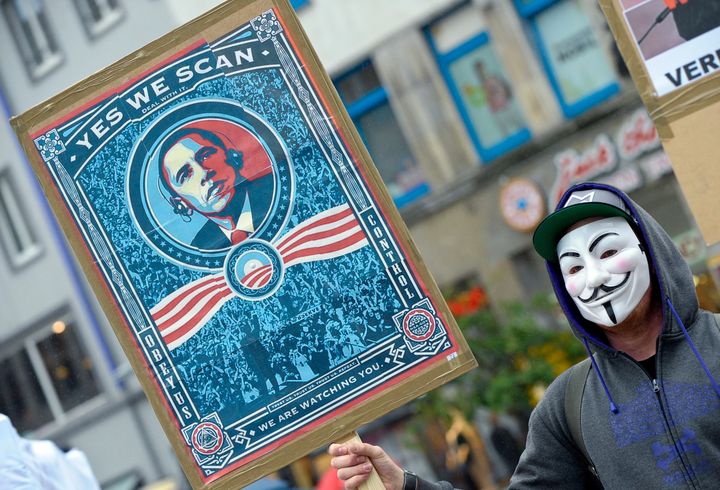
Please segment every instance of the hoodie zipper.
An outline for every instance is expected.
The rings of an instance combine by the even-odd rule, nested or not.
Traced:
[[[658,377],[652,378],[648,372],[639,362],[622,352],[617,352],[621,355],[625,357],[639,367],[647,378],[651,381],[653,391],[661,411],[667,432],[678,457],[682,469],[688,482],[692,488],[697,488],[693,479],[691,471],[685,461],[677,440],[672,431],[671,425],[665,410],[665,407],[662,401],[660,392],[661,390],[657,378]],[[660,351],[659,344],[656,352],[656,356],[659,356]],[[659,357],[656,357],[656,373],[657,371]]]

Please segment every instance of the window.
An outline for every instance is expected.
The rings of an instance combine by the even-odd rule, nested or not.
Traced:
[[[62,57],[54,35],[50,29],[42,0],[1,0],[2,14],[8,23],[21,55],[32,79],[38,79],[50,72],[61,63]]]
[[[18,268],[26,264],[39,255],[40,248],[30,222],[26,218],[22,211],[22,205],[17,193],[17,189],[12,180],[9,169],[0,170],[0,242],[7,255],[10,265],[14,268]]]
[[[557,1],[558,0],[514,0],[517,9],[520,14],[525,17],[529,17],[533,15],[548,6]]]
[[[617,93],[620,89],[615,72],[586,13],[578,0],[515,0],[518,11],[529,19],[543,64],[562,109],[566,117],[574,117],[597,105]]]
[[[434,22],[425,30],[427,39],[477,152],[484,162],[490,161],[526,142],[532,137],[506,71],[494,49],[483,18],[476,6],[465,5]]]
[[[396,205],[400,208],[429,193],[429,189],[404,137],[390,106],[387,93],[383,87],[371,62],[367,61],[334,81],[335,85],[371,156]]]
[[[6,414],[20,432],[34,430],[53,421],[61,422],[67,418],[67,413],[100,394],[99,384],[94,373],[92,360],[81,344],[75,327],[68,318],[62,317],[24,340],[23,344],[0,354],[0,413]]]
[[[306,5],[309,4],[310,0],[290,0],[291,6],[296,10],[297,10]]]
[[[8,416],[19,431],[24,431],[34,429],[52,421],[53,416],[36,374],[32,369],[32,365],[27,351],[23,349],[13,353],[0,361],[0,408],[0,412]]]
[[[106,31],[118,22],[122,18],[123,12],[119,5],[118,0],[74,0],[86,30],[90,37],[95,37]]]

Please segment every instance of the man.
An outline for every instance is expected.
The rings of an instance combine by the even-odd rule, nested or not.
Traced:
[[[510,84],[503,78],[497,74],[489,73],[483,61],[477,60],[473,65],[476,76],[485,94],[485,101],[492,116],[493,121],[500,134],[500,138],[504,139],[521,130],[525,125],[519,112],[513,102],[513,96]]]
[[[586,460],[568,422],[574,415],[566,411],[566,391],[574,369],[559,375],[531,415],[527,443],[511,481],[510,488],[583,489],[598,485],[593,469],[605,489],[716,488],[720,469],[720,388],[714,379],[720,374],[720,329],[713,315],[698,308],[692,274],[670,238],[651,216],[620,191],[606,185],[587,183],[570,187],[554,212],[539,225],[532,240],[537,251],[546,259],[553,288],[574,332],[593,355],[591,372],[582,380],[578,414],[582,438],[590,460]],[[331,445],[332,462],[349,489],[366,480],[371,459],[389,489],[415,488],[450,489],[449,483],[427,483],[395,466],[380,447],[357,445]]]
[[[273,177],[269,160],[255,175],[244,176],[241,171],[244,167],[243,153],[226,145],[221,136],[212,131],[194,126],[187,126],[172,133],[159,149],[160,179],[175,213],[187,219],[196,211],[208,219],[190,244],[203,249],[219,249],[238,243],[249,237],[260,225],[267,214],[271,204],[274,190]]]

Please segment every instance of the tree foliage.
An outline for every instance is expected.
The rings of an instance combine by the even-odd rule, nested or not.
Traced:
[[[417,404],[421,416],[446,418],[451,408],[457,408],[469,416],[479,407],[485,407],[494,411],[526,415],[536,405],[545,389],[558,375],[587,355],[566,324],[558,319],[557,304],[543,297],[538,297],[528,307],[518,302],[503,305],[501,314],[497,315],[486,309],[458,318],[458,324],[478,362],[478,368],[422,398]]]

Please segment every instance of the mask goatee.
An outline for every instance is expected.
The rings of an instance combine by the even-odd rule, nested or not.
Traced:
[[[617,320],[615,314],[610,301],[602,305],[604,307],[607,314],[613,324],[617,324]]]

